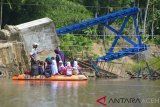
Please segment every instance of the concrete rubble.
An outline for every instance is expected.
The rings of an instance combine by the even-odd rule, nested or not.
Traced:
[[[54,24],[52,20],[48,18],[43,18],[33,21],[29,22],[14,26],[10,25],[8,25],[4,26],[4,29],[0,30],[0,70],[1,74],[0,78],[3,74],[3,77],[7,77],[7,78],[13,75],[17,75],[24,72],[24,70],[29,69],[30,69],[30,63],[29,52],[31,51],[33,42],[38,42],[36,43],[40,44],[38,49],[43,51],[42,54],[39,55],[39,59],[44,59],[46,56],[54,54],[53,50],[59,45],[59,40],[56,34]]]

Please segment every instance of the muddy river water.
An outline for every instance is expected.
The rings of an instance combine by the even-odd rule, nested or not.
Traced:
[[[15,81],[2,79],[1,81],[0,79],[0,107],[160,107],[160,80],[153,81],[149,80],[133,80],[111,79],[98,79],[78,82],[74,81],[19,81]],[[102,99],[98,101],[104,103],[102,104],[99,103],[95,101],[100,98],[106,96],[106,99]]]

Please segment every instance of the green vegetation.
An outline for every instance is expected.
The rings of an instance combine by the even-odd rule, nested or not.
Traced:
[[[66,56],[73,58],[74,58],[77,53],[87,52],[91,51],[93,42],[92,41],[92,40],[87,37],[82,36],[78,35],[79,36],[75,36],[72,34],[67,34],[67,35],[60,37],[61,44],[60,45],[61,50],[63,50],[65,52]]]
[[[159,70],[160,68],[159,64],[160,66],[160,57],[154,57],[156,58],[152,58],[147,61],[149,66],[152,71],[157,70]],[[146,67],[146,62],[145,61],[141,61],[141,62],[136,63],[133,65],[132,66],[132,70],[135,72],[137,72],[140,67],[142,70]]]
[[[3,25],[8,24],[17,24],[29,21],[34,20],[45,17],[48,17],[52,19],[55,23],[57,28],[63,27],[68,25],[71,24],[83,21],[84,20],[91,18],[92,16],[91,12],[90,12],[82,5],[72,2],[65,0],[6,0],[7,4],[4,4],[3,21]],[[14,17],[12,20],[11,17]]]
[[[141,10],[139,16],[139,22],[140,28],[143,34],[156,35],[160,34],[160,29],[159,31],[160,25],[160,8],[159,3],[160,5],[160,0],[3,0],[3,25],[8,24],[18,24],[29,21],[44,17],[48,17],[52,19],[55,23],[56,24],[56,28],[64,27],[64,26],[83,21],[84,20],[99,16],[100,16],[113,12],[126,8],[137,6],[141,8]],[[102,34],[106,31],[103,27],[97,26],[96,30],[96,34]],[[130,34],[133,29],[129,28],[130,30],[126,29],[125,34]],[[116,20],[118,26],[122,24],[122,20]],[[145,21],[145,16],[147,16],[147,18]],[[115,22],[112,22],[108,24],[112,24]],[[129,21],[132,22],[132,19]]]

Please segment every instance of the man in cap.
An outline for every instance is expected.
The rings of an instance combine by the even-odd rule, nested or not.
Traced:
[[[34,42],[32,46],[33,46],[32,51],[31,50],[30,54],[36,61],[37,59],[37,54],[39,53],[37,47],[38,49],[38,46],[39,44],[35,42]]]
[[[37,54],[39,53],[38,49],[37,49],[39,44],[35,42],[34,42],[32,46],[33,46],[31,53],[30,51],[31,65],[31,73],[30,71],[31,76],[35,76],[38,75],[38,71],[37,60]]]

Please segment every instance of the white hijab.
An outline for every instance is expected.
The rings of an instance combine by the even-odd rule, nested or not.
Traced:
[[[76,67],[78,66],[78,62],[76,61],[74,61],[73,66]]]
[[[67,62],[67,66],[71,66],[71,63],[69,62]]]
[[[58,67],[64,67],[63,62],[61,61],[59,61],[59,64],[62,64]]]

